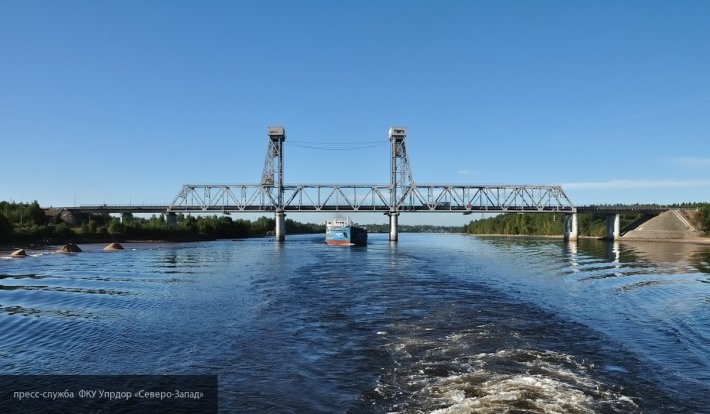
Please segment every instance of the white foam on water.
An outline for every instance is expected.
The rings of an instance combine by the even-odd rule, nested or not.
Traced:
[[[603,408],[618,412],[636,411],[638,407],[632,399],[617,392],[592,377],[593,365],[578,362],[572,356],[555,352],[524,349],[507,349],[448,360],[431,357],[441,350],[433,346],[422,360],[413,360],[409,370],[397,369],[403,377],[398,382],[401,391],[407,389],[412,395],[408,401],[398,405],[393,412],[429,412],[433,414],[482,413],[500,413],[511,412],[593,414]],[[378,392],[386,392],[387,385],[379,384]],[[461,339],[456,334],[448,339]]]
[[[497,375],[486,372],[480,372],[475,375],[490,377],[490,379],[476,385],[475,396],[465,396],[471,393],[470,384],[466,376],[459,377],[459,381],[453,381],[443,380],[449,384],[434,383],[433,387],[439,388],[440,403],[446,403],[443,399],[449,399],[449,407],[433,410],[432,413],[441,414],[448,414],[469,413],[473,411],[480,413],[498,413],[513,410],[526,410],[530,412],[551,413],[577,413],[581,414],[594,413],[592,398],[583,392],[561,381],[538,376],[521,375],[515,376]]]

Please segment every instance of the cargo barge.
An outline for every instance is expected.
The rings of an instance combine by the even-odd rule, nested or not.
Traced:
[[[331,245],[362,246],[367,244],[367,230],[364,228],[356,226],[349,218],[344,219],[335,219],[327,221],[326,226],[326,236],[325,240],[326,244]]]

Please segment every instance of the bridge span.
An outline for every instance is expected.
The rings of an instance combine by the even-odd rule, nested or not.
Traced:
[[[398,240],[398,216],[403,213],[414,212],[471,214],[476,213],[561,213],[565,215],[565,239],[577,239],[577,212],[602,212],[616,217],[628,207],[608,208],[597,206],[575,207],[560,186],[548,185],[421,185],[414,182],[406,148],[406,128],[394,127],[389,129],[390,155],[390,184],[308,184],[288,185],[283,182],[283,147],[286,137],[284,127],[269,127],[267,151],[261,182],[257,184],[185,184],[169,205],[89,205],[61,208],[67,211],[80,214],[95,213],[166,213],[168,223],[176,223],[176,213],[234,213],[255,212],[274,213],[276,220],[275,234],[277,242],[285,239],[285,214],[291,212],[380,212],[390,217],[390,241]]]

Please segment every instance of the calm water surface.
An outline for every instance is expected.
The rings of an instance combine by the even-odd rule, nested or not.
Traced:
[[[398,244],[390,244],[384,235],[372,234],[365,249],[324,246],[322,236],[291,236],[281,246],[268,239],[180,244],[127,244],[126,252],[102,252],[99,245],[84,245],[85,253],[66,255],[30,250],[31,258],[0,260],[0,374],[219,374],[221,412],[273,413],[637,413],[710,412],[710,246],[656,243],[618,244],[589,241],[567,244],[557,240],[480,239],[457,235],[402,234]]]

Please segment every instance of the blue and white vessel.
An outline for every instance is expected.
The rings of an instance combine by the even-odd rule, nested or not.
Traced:
[[[359,227],[348,218],[344,219],[335,219],[327,221],[326,226],[326,237],[325,242],[329,245],[343,245],[350,246],[354,245],[358,246],[367,244],[367,231],[365,228]]]

